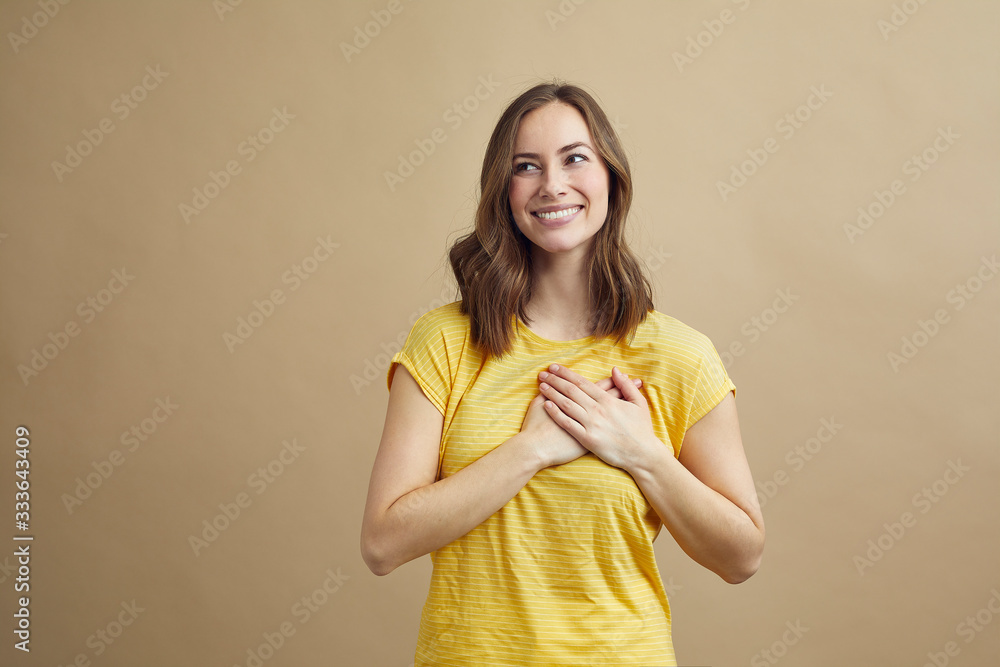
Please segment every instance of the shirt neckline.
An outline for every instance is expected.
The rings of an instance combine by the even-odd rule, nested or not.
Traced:
[[[595,340],[595,336],[591,335],[581,338],[572,340],[558,341],[548,339],[541,336],[533,331],[515,314],[516,326],[521,334],[530,339],[536,342],[555,347],[578,346],[593,343]]]

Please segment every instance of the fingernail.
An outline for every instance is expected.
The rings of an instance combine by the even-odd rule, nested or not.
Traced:
[[[559,366],[557,364],[553,364],[548,368],[553,372],[555,372],[559,370]]]
[[[539,376],[541,379],[545,379],[549,374],[548,372],[544,371],[542,371],[539,375]]]

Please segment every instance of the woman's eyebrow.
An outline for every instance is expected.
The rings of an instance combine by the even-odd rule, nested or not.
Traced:
[[[579,141],[567,145],[561,148],[556,152],[559,154],[563,154],[574,150],[580,147],[584,147],[588,149],[592,152],[595,152],[593,148],[585,142]],[[534,159],[538,159],[539,155],[535,153],[519,153],[512,156],[512,159],[523,158]]]

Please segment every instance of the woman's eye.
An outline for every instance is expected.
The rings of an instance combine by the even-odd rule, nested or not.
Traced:
[[[514,164],[514,172],[520,172],[537,171],[540,169],[536,164],[525,162]],[[586,155],[579,154],[572,154],[566,158],[566,164],[576,164],[589,161]]]

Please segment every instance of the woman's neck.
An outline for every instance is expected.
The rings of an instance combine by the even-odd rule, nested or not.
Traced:
[[[591,335],[591,309],[589,289],[589,269],[585,256],[581,253],[551,254],[534,248],[532,294],[526,309],[530,329],[540,336],[553,340],[573,340]]]

